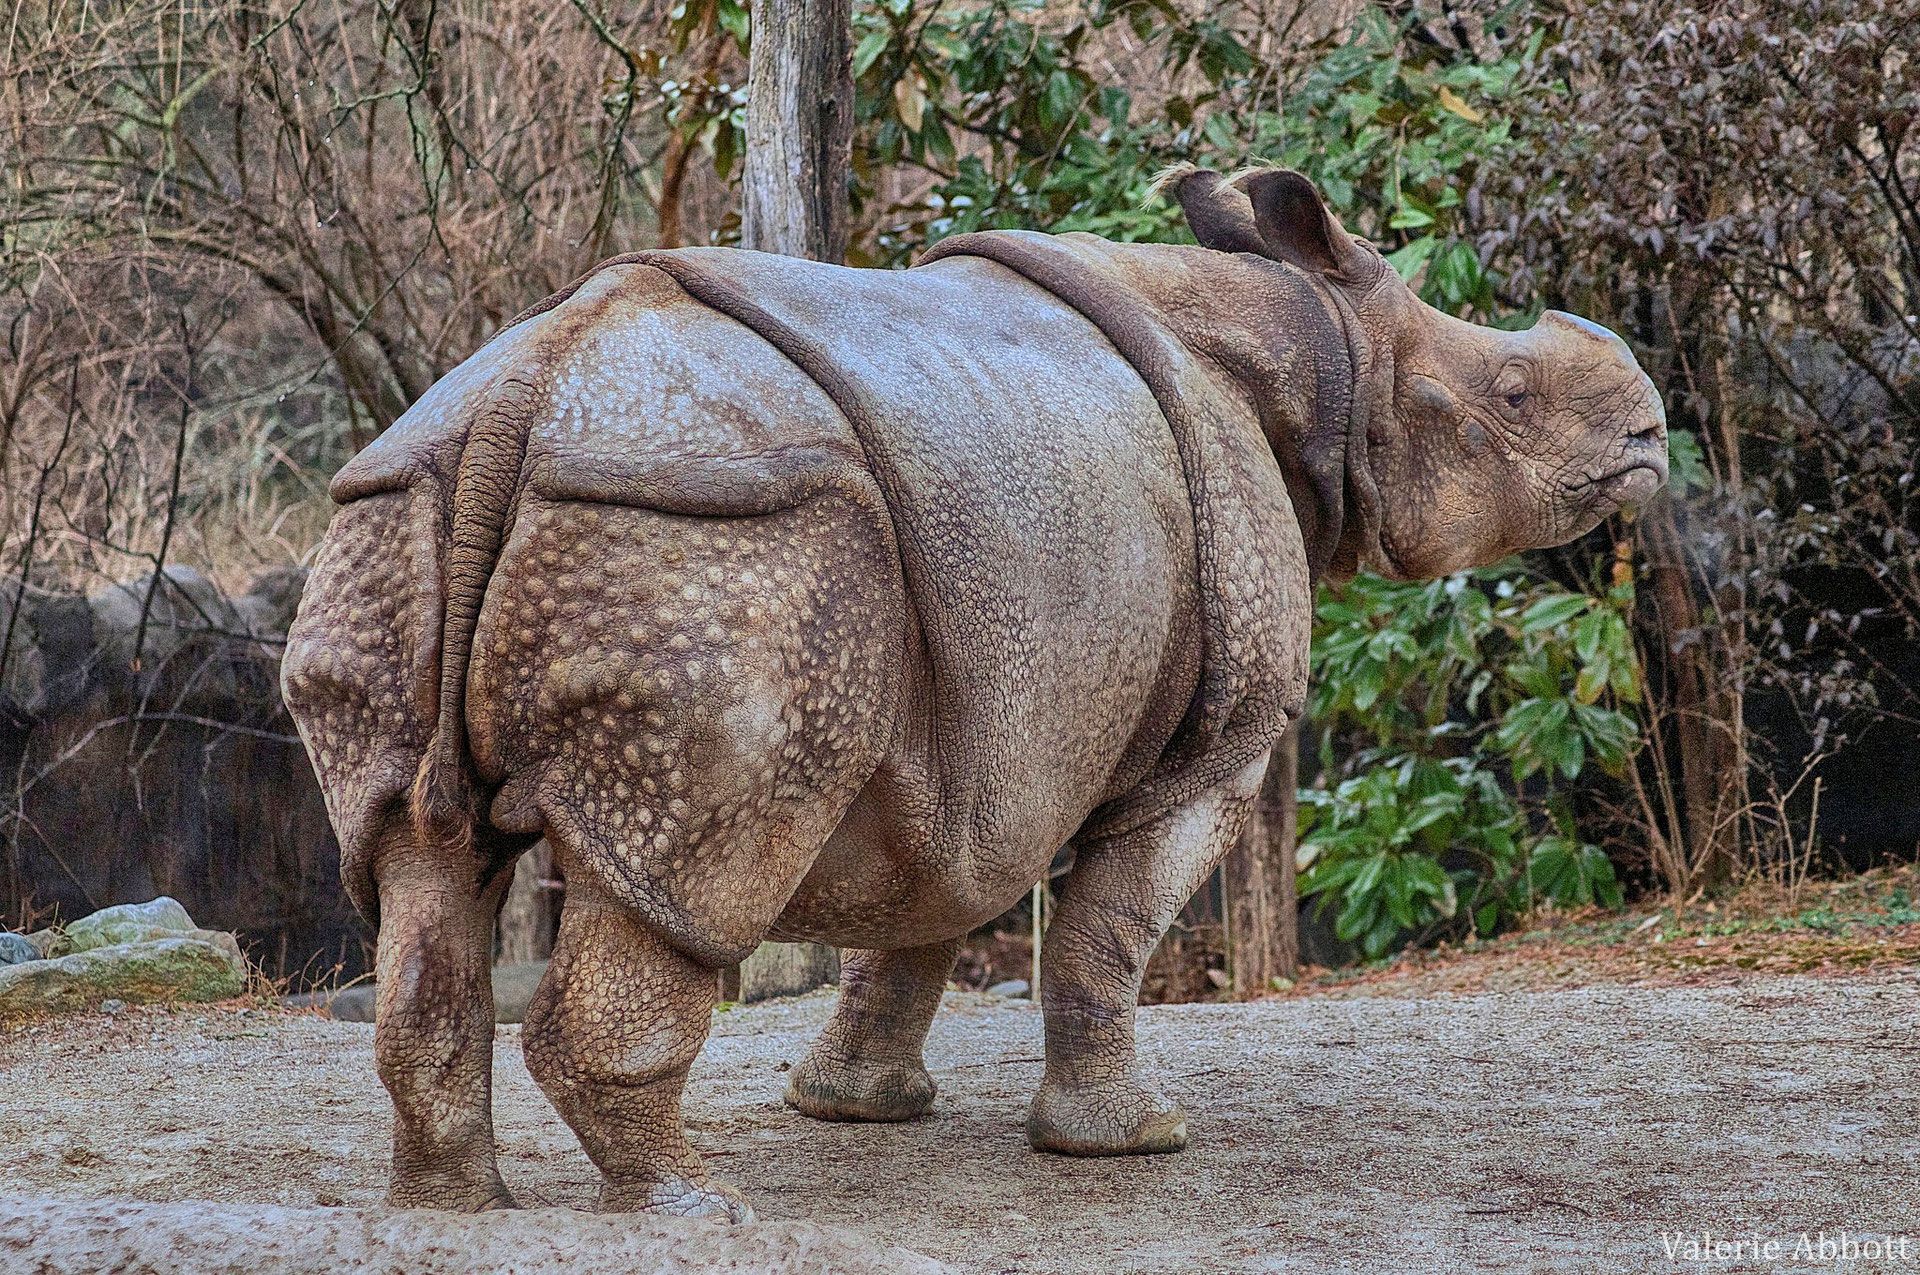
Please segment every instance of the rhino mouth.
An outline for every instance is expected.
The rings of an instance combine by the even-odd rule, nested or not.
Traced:
[[[1592,510],[1614,511],[1624,507],[1643,504],[1667,483],[1667,466],[1662,462],[1649,459],[1635,459],[1605,473],[1590,477],[1570,485],[1570,494],[1580,499]]]

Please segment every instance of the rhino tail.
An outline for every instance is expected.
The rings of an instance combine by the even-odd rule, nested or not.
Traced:
[[[409,806],[414,834],[425,844],[466,852],[481,819],[479,779],[467,738],[465,700],[471,654],[484,597],[512,521],[533,416],[545,402],[538,362],[512,369],[490,387],[462,447],[451,495],[440,648],[439,690],[435,724],[411,788]]]

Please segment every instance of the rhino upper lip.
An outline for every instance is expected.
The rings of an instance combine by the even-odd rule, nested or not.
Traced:
[[[1567,487],[1570,494],[1589,494],[1596,491],[1603,491],[1620,486],[1624,480],[1637,471],[1646,470],[1654,475],[1658,483],[1665,483],[1665,474],[1661,467],[1647,461],[1630,461],[1602,474],[1589,476],[1569,483]]]

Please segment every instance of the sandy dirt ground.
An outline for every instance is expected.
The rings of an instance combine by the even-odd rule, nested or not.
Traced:
[[[764,1217],[837,1222],[976,1272],[1364,1272],[1776,1270],[1920,1271],[1920,975],[1911,971],[1835,978],[1757,977],[1731,986],[1632,988],[1149,1007],[1141,1012],[1142,1055],[1189,1111],[1192,1147],[1176,1156],[1081,1162],[1033,1154],[1020,1131],[1026,1101],[1040,1074],[1041,1018],[1033,1005],[951,993],[927,1049],[941,1094],[932,1117],[906,1126],[827,1125],[800,1118],[780,1103],[785,1071],[830,1011],[830,993],[720,1013],[688,1093],[691,1136],[717,1170],[747,1191]],[[0,1031],[0,1194],[333,1205],[380,1202],[389,1116],[371,1064],[372,1026],[275,1011],[221,1007],[193,1010],[136,1009]],[[524,1202],[586,1207],[595,1192],[594,1171],[524,1071],[517,1027],[499,1029],[495,1102],[503,1173]],[[1803,1232],[1816,1246],[1826,1237],[1911,1237],[1910,1259],[1794,1260]],[[1780,1261],[1684,1263],[1665,1251],[1701,1237],[1782,1242]]]

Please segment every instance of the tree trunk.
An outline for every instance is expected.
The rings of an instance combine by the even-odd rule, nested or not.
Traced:
[[[850,0],[754,0],[743,183],[742,245],[747,248],[838,263],[844,260],[848,236],[848,194],[853,116]]]
[[[742,247],[836,263],[844,261],[848,234],[853,95],[850,0],[753,0],[743,184]],[[836,949],[818,944],[764,943],[733,973],[722,977],[722,997],[746,1001],[800,993],[838,979],[839,959]]]
[[[840,969],[839,951],[823,944],[775,942],[764,942],[739,966],[722,978],[722,999],[750,1003],[780,996],[799,995],[825,985],[838,982]]]
[[[1224,863],[1232,992],[1241,998],[1272,989],[1274,979],[1294,979],[1298,973],[1298,905],[1296,862],[1298,755],[1302,725],[1296,720],[1273,749],[1261,794],[1241,839]]]
[[[1658,501],[1640,520],[1647,575],[1652,585],[1653,625],[1666,669],[1678,763],[1683,827],[1667,830],[1679,849],[1669,872],[1668,887],[1681,894],[1704,882],[1725,881],[1735,865],[1733,819],[1745,799],[1745,762],[1740,756],[1741,686],[1737,667],[1718,630],[1706,622],[1694,591],[1671,500]]]
[[[542,840],[520,857],[497,923],[498,949],[497,964],[506,965],[546,960],[552,953],[556,922],[552,888],[547,884],[552,875],[551,856],[547,842]]]

